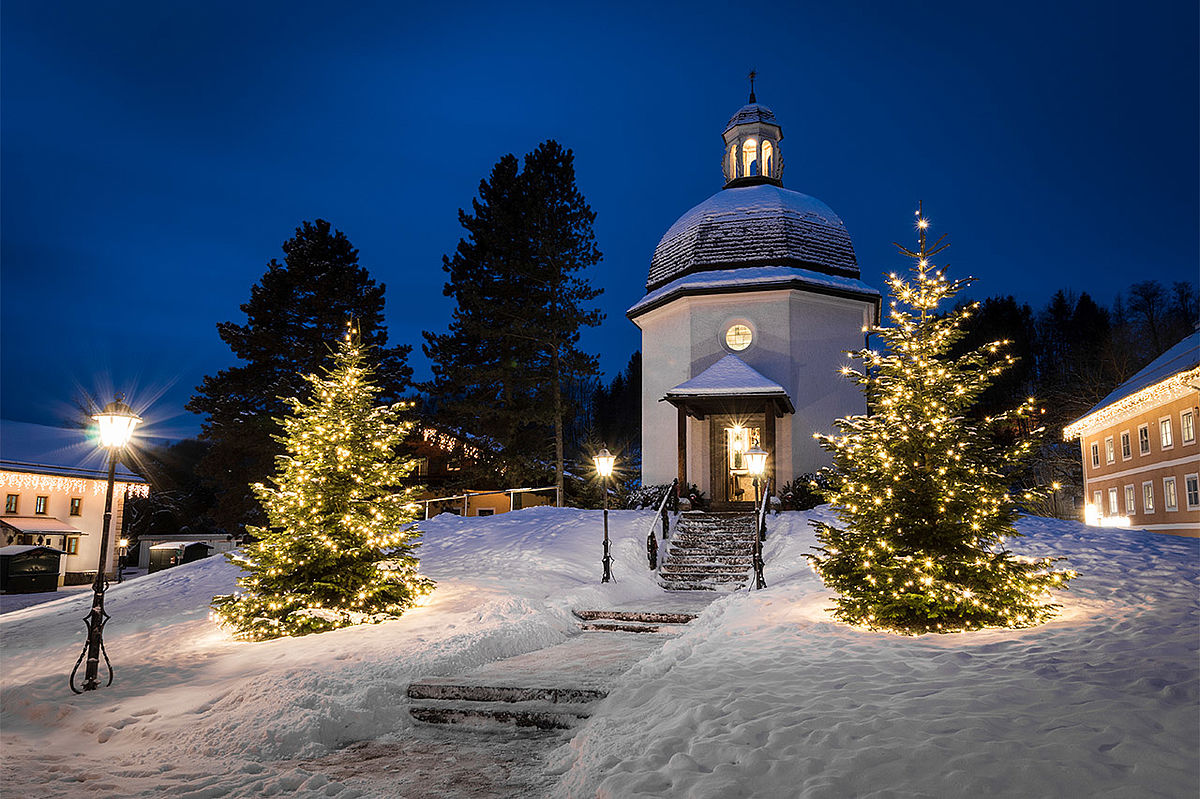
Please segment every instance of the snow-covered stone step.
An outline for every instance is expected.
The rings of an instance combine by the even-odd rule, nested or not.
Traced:
[[[413,718],[419,721],[435,724],[453,724],[484,728],[507,727],[548,729],[569,729],[590,716],[586,705],[566,705],[558,703],[523,702],[519,703],[499,702],[476,702],[459,700],[455,701],[431,701],[410,706],[409,711]]]
[[[670,574],[724,574],[739,571],[744,574],[745,570],[751,567],[751,564],[746,564],[744,568],[739,569],[740,564],[710,563],[679,563],[672,561],[664,565],[660,572],[664,576]]]
[[[748,578],[745,572],[710,572],[691,571],[687,572],[660,572],[660,580],[670,582],[711,582],[718,583],[740,581],[744,581]]]
[[[603,621],[584,621],[580,623],[580,628],[585,631],[629,632],[640,633],[655,633],[672,630],[673,625],[648,624],[639,622]]]
[[[606,691],[576,687],[514,686],[505,686],[470,684],[455,681],[451,678],[431,678],[409,684],[407,691],[408,698],[415,699],[518,703],[516,702],[585,703],[601,699],[608,695]]]
[[[686,564],[697,565],[720,564],[748,568],[752,567],[752,553],[738,554],[712,553],[708,555],[696,554],[685,554],[681,552],[671,554],[669,560],[671,564]]]
[[[578,617],[585,620],[604,620],[633,621],[662,624],[685,624],[696,618],[699,614],[684,612],[657,612],[610,610],[576,610],[572,612]]]
[[[666,591],[696,591],[700,592],[729,591],[733,591],[738,590],[746,586],[746,582],[713,583],[705,582],[686,582],[678,581],[666,582],[660,581],[659,583]]]

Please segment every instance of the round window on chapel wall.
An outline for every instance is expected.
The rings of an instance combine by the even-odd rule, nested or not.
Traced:
[[[750,328],[746,325],[740,323],[731,325],[725,332],[725,343],[732,351],[742,351],[749,347],[753,339],[753,334]]]

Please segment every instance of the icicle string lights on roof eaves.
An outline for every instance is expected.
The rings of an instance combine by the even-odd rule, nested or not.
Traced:
[[[1063,441],[1070,441],[1078,437],[1085,436],[1092,431],[1105,428],[1127,418],[1149,412],[1155,408],[1184,397],[1196,392],[1195,385],[1200,379],[1200,367],[1179,373],[1117,401],[1063,428]]]

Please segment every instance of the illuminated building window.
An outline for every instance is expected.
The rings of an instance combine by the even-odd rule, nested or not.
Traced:
[[[1129,460],[1132,456],[1130,435],[1128,431],[1121,432],[1121,451],[1123,460]]]
[[[1178,511],[1176,484],[1176,477],[1163,477],[1164,495],[1164,507],[1166,511]]]
[[[48,496],[37,496],[35,500],[35,514],[40,515],[45,515],[47,511]]]
[[[731,144],[728,151],[727,162],[728,178],[731,180],[737,177],[737,163],[736,144]]]
[[[1196,474],[1185,475],[1185,490],[1187,505],[1188,510],[1200,509],[1200,475]]]
[[[1097,513],[1102,513],[1103,507],[1102,491],[1096,490],[1093,495],[1093,505],[1095,506]]]
[[[1154,512],[1154,505],[1153,484],[1150,480],[1142,483],[1143,503],[1143,512],[1149,514]]]
[[[1195,423],[1192,410],[1181,412],[1181,437],[1184,444],[1194,443],[1195,439]]]
[[[1173,447],[1173,432],[1170,418],[1166,417],[1159,420],[1161,448],[1166,449]]]
[[[771,178],[774,175],[773,164],[773,147],[770,141],[763,140],[761,148],[761,158],[763,170],[763,174]]]
[[[1105,448],[1106,464],[1112,464],[1115,460],[1115,454],[1113,438],[1109,437],[1105,439]]]
[[[742,160],[743,168],[742,172],[743,176],[755,176],[760,174],[759,170],[758,147],[756,140],[752,139],[748,139],[742,144],[743,156]]]
[[[1091,454],[1092,466],[1097,469],[1100,465],[1099,445],[1098,442],[1093,442],[1091,445]]]
[[[1109,499],[1109,511],[1110,515],[1115,516],[1119,514],[1118,499],[1118,490],[1115,486],[1108,489]]]
[[[1135,486],[1131,484],[1124,486],[1125,502],[1125,507],[1126,515],[1131,516],[1136,513],[1136,497]]]
[[[66,539],[66,546],[65,550],[68,555],[74,555],[78,554],[79,537],[72,536]]]
[[[725,333],[725,343],[732,351],[742,351],[749,347],[753,339],[753,334],[750,328],[743,324],[734,324],[727,329]]]
[[[5,513],[17,513],[18,511],[19,494],[8,494],[6,497]]]
[[[70,499],[69,515],[73,516],[77,516],[81,515],[81,505],[82,499],[78,497],[74,497]]]
[[[1150,441],[1148,429],[1148,424],[1143,424],[1138,428],[1139,448],[1139,453],[1142,455],[1146,455],[1150,453]]]

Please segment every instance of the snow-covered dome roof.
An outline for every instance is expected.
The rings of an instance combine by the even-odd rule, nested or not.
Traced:
[[[728,131],[737,125],[755,122],[761,122],[778,126],[778,123],[774,114],[769,108],[756,102],[751,102],[739,109],[730,119],[725,130]]]
[[[828,206],[815,198],[768,183],[725,188],[681,216],[661,239],[655,250],[647,280],[648,292],[682,276],[695,272],[762,266],[796,267],[832,275],[859,278],[859,272],[853,245],[842,221]]]

